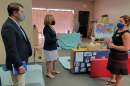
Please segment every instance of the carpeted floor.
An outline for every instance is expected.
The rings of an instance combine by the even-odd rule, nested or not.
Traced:
[[[61,74],[58,74],[54,75],[55,77],[54,79],[48,78],[46,75],[46,65],[45,63],[41,63],[42,65],[43,71],[43,75],[45,82],[45,86],[106,86],[105,83],[105,82],[110,80],[111,79],[107,77],[95,78],[91,78],[89,73],[79,74],[71,74],[69,70],[65,70],[58,61],[57,68],[57,70],[61,72]],[[69,56],[70,54],[70,50],[59,50],[59,54],[60,58],[62,56]],[[130,75],[126,76],[125,76],[123,84],[120,86],[130,86]],[[81,45],[84,47],[85,47],[86,43],[86,42],[90,42],[90,40],[88,39],[83,39],[83,41]],[[51,63],[51,71],[53,66]],[[115,85],[110,85],[113,86]]]

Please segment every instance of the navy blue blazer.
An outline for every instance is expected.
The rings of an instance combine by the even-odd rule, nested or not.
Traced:
[[[24,37],[22,32],[18,26],[12,19],[8,18],[3,25],[1,31],[2,38],[4,43],[6,54],[6,67],[7,69],[12,70],[12,64],[14,64],[14,65],[17,69],[23,65],[22,62],[22,61],[26,61],[27,64],[28,62],[28,57],[32,55],[32,50],[31,45],[26,34],[24,31],[23,29],[23,33],[24,32],[26,36],[26,40],[25,38],[25,37]]]
[[[0,77],[0,86],[2,86],[1,79]]]
[[[46,25],[43,30],[43,33],[45,38],[44,45],[43,49],[48,50],[56,50],[57,48],[57,44],[56,33],[47,25]]]

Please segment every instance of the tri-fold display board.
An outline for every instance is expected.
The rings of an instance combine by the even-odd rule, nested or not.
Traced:
[[[95,51],[87,51],[87,50],[85,47],[84,49],[78,50],[76,52],[76,49],[72,49],[71,51],[71,55],[70,68],[71,73],[81,73],[90,72],[91,70],[91,63],[92,59],[104,58],[108,58],[110,51],[109,50]]]

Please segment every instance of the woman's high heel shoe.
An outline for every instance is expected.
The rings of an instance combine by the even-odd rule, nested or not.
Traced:
[[[55,78],[55,76],[51,76],[51,77],[47,74],[46,73],[47,77],[51,78]]]
[[[52,70],[52,74],[60,74],[60,72],[56,71],[56,72]]]

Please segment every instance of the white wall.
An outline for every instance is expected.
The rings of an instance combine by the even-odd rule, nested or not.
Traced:
[[[96,0],[94,3],[93,15],[94,19],[98,19],[98,22],[100,22],[101,16],[104,15],[108,15],[108,23],[114,23],[114,28],[116,31],[117,27],[117,24],[119,20],[119,18],[123,15],[130,15],[130,9],[129,11],[130,7],[130,0]]]
[[[33,41],[33,30],[32,26],[33,28],[32,23],[32,0],[0,0],[0,28],[2,28],[3,23],[5,22],[8,17],[7,8],[8,4],[13,3],[11,2],[16,2],[22,4],[24,7],[24,12],[26,16],[26,17],[25,21],[21,23],[21,25],[25,31],[31,43],[32,48],[33,50],[33,44],[34,46]],[[1,35],[1,29],[0,30],[0,64],[5,64],[5,59],[6,57],[5,50]],[[33,56],[29,58],[29,62],[34,62],[34,57]]]
[[[32,0],[32,7],[35,8],[44,8],[59,9],[69,9],[74,10],[74,15],[78,15],[77,16],[79,15],[79,11],[90,11],[89,22],[89,27],[91,27],[91,24],[90,19],[94,18],[92,16],[93,12],[92,14],[93,10],[92,12],[93,8],[93,3],[95,2],[89,1],[73,1],[69,0],[71,1],[67,0],[66,1],[62,0],[64,1],[60,0],[52,0],[54,1],[50,0],[46,1],[48,0]],[[87,8],[83,8],[84,3],[85,4],[87,4]],[[78,22],[78,19],[74,19],[74,22]]]

